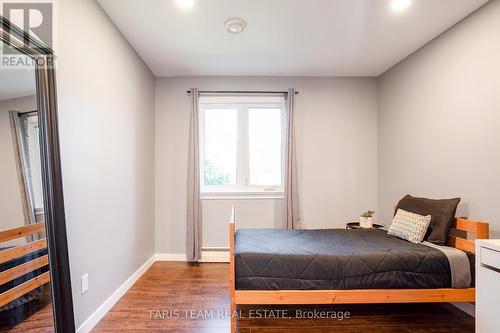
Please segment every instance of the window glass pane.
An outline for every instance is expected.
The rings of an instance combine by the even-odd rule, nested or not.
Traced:
[[[234,185],[236,182],[236,156],[237,134],[237,109],[205,109],[204,140],[205,145],[204,150],[204,185]]]
[[[28,155],[30,167],[29,171],[31,176],[33,197],[34,199],[35,209],[44,209],[43,196],[43,192],[41,170],[41,166],[40,151],[39,142],[40,138],[39,135],[38,116],[33,116],[28,118],[27,141],[27,145]]]
[[[249,161],[250,177],[249,181],[250,185],[281,185],[282,181],[281,169],[282,143],[282,128],[281,109],[277,108],[249,108]]]

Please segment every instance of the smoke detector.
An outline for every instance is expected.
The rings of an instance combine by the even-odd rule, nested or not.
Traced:
[[[246,22],[240,18],[232,18],[228,20],[225,23],[226,30],[230,33],[236,34],[241,32],[245,29],[246,25]]]

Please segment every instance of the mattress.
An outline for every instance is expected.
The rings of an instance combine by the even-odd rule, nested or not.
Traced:
[[[279,289],[296,290],[347,289],[386,289],[451,288],[451,274],[448,259],[442,251],[425,245],[412,243],[387,234],[385,230],[369,229],[353,229],[295,230],[273,229],[239,229],[235,235],[235,260],[236,290],[275,290]]]

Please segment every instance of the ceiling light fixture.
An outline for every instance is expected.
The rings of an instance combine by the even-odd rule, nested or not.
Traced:
[[[185,10],[191,9],[192,8],[194,4],[194,0],[176,0],[177,5],[182,9]]]
[[[400,12],[406,9],[410,6],[411,2],[411,0],[392,0],[391,5],[391,9],[396,12]]]
[[[225,22],[225,26],[228,32],[236,34],[241,32],[245,29],[246,25],[246,22],[243,20],[239,18],[231,18]]]

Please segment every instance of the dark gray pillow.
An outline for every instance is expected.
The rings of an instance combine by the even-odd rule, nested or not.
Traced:
[[[400,209],[420,215],[431,215],[431,221],[426,235],[423,239],[433,243],[441,245],[445,245],[447,241],[449,232],[454,221],[457,207],[461,199],[460,198],[444,199],[431,199],[414,197],[410,195],[407,195],[397,203],[396,211]]]

